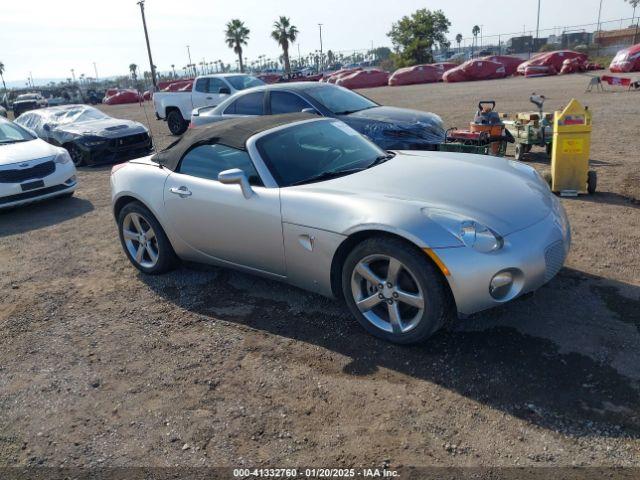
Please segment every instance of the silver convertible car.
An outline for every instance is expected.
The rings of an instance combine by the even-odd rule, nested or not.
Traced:
[[[535,170],[524,164],[495,157],[420,151],[385,152],[341,121],[304,114],[234,119],[191,130],[163,152],[114,167],[111,176],[113,208],[123,249],[134,266],[147,274],[160,274],[172,268],[179,259],[231,267],[283,281],[331,297],[343,298],[356,319],[372,334],[396,343],[414,343],[425,339],[439,329],[451,314],[468,315],[509,301],[548,282],[562,267],[570,246],[570,229],[564,209]]]

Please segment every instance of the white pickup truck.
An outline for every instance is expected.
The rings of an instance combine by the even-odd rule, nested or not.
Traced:
[[[197,77],[193,83],[192,90],[184,92],[154,92],[153,100],[156,118],[166,120],[170,131],[175,135],[180,135],[186,131],[193,110],[198,108],[215,106],[231,95],[248,88],[264,85],[262,81],[252,76],[244,74],[215,74]]]

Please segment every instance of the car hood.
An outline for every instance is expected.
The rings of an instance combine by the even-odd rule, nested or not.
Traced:
[[[4,145],[0,145],[0,165],[6,165],[16,163],[24,162],[32,160],[55,156],[61,150],[39,139],[34,140]]]
[[[58,126],[53,130],[57,133],[61,133],[84,136],[85,135],[98,136],[108,138],[116,138],[133,134],[146,132],[148,130],[141,123],[133,121],[111,118],[98,120],[75,123]]]
[[[419,208],[444,210],[480,222],[504,236],[532,225],[545,218],[553,207],[551,193],[534,169],[524,164],[496,157],[453,153],[404,151],[397,153],[396,157],[378,166],[350,175],[323,182],[294,187],[302,192],[350,198],[370,199],[370,203],[387,202],[390,208],[401,208],[401,204],[412,204]]]
[[[414,140],[421,140],[427,143],[443,143],[445,136],[445,129],[441,118],[437,115],[432,113],[408,109],[385,106],[379,106],[350,114],[341,116],[339,118],[369,137],[374,140],[382,138],[388,141],[393,139],[398,140],[408,139]]]

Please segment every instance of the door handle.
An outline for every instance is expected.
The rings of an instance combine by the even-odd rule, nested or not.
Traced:
[[[183,198],[186,197],[193,195],[191,194],[193,193],[184,186],[182,186],[178,188],[174,187],[170,188],[170,193],[178,195]]]
[[[206,97],[207,100],[211,100],[214,98],[210,97]]]

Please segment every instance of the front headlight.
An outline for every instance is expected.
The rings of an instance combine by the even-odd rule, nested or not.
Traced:
[[[462,242],[466,246],[482,253],[489,253],[501,249],[503,245],[503,241],[502,237],[488,227],[478,222],[444,210],[432,209],[425,208],[423,211],[429,218],[442,227]]]
[[[71,158],[67,150],[64,150],[57,154],[55,158],[55,163],[60,164],[65,164],[71,161]]]

